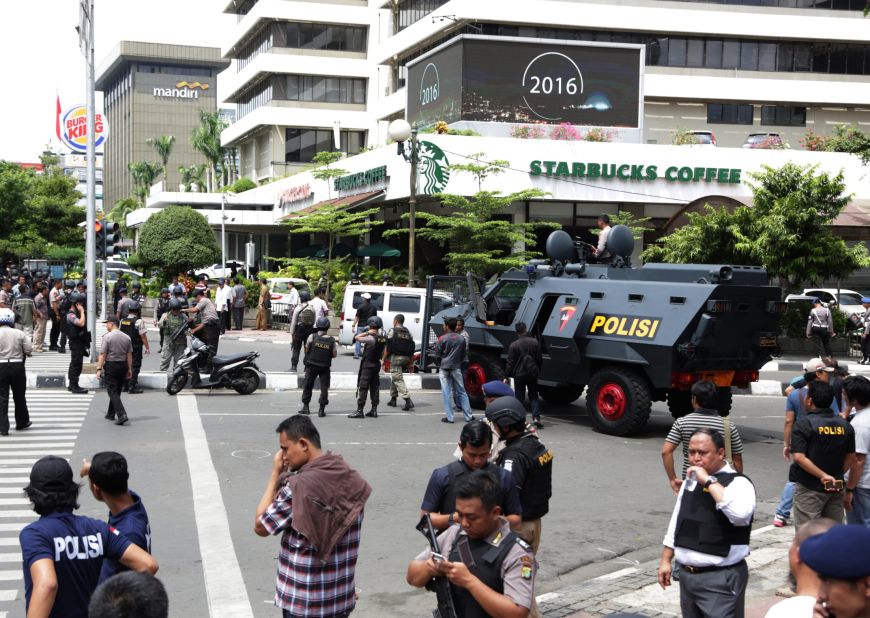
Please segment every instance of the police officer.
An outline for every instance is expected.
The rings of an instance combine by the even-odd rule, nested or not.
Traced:
[[[457,616],[464,618],[527,616],[534,600],[535,557],[530,546],[511,530],[508,521],[502,516],[500,506],[501,489],[498,481],[491,471],[477,470],[467,475],[458,482],[455,489],[458,525],[452,525],[437,538],[442,557],[436,561],[428,547],[408,565],[406,580],[414,587],[424,587],[435,577],[446,577],[450,584],[450,592]]]
[[[14,328],[15,316],[12,310],[0,307],[0,435],[7,436],[9,431],[8,406],[10,388],[14,399],[15,411],[16,430],[19,431],[31,426],[26,400],[26,390],[25,357],[31,356],[32,346],[30,339],[23,331]]]
[[[409,330],[403,326],[405,318],[403,314],[397,314],[394,319],[393,327],[387,335],[387,341],[384,353],[384,360],[389,359],[391,376],[390,399],[386,405],[393,407],[397,407],[397,398],[400,394],[405,401],[402,411],[410,411],[414,406],[404,381],[403,372],[413,356],[415,349],[415,343]]]
[[[123,425],[129,420],[121,398],[124,382],[132,378],[133,355],[131,338],[119,329],[120,321],[117,317],[111,316],[106,320],[107,332],[103,335],[97,369],[97,378],[103,375],[109,400],[109,404],[105,419],[114,420],[116,425]]]
[[[186,329],[184,328],[188,323],[188,319],[181,311],[181,302],[176,298],[170,298],[169,303],[169,312],[163,314],[158,324],[163,342],[160,371],[170,371],[170,362],[173,369],[183,354],[187,343]]]
[[[315,309],[311,303],[311,295],[307,290],[300,293],[300,302],[296,307],[291,318],[290,329],[292,336],[291,365],[290,372],[296,372],[300,353],[302,347],[314,330],[317,316]]]
[[[309,405],[315,380],[319,377],[321,393],[320,395],[318,417],[326,417],[325,408],[328,403],[328,394],[330,382],[331,361],[338,355],[338,345],[334,338],[326,334],[330,325],[328,317],[319,317],[315,324],[316,332],[311,334],[305,344],[305,356],[303,362],[305,366],[305,372],[301,414],[310,414]]]
[[[835,616],[839,618],[863,618],[870,615],[870,529],[856,525],[838,525],[821,534],[808,538],[799,546],[799,559],[817,574],[821,581],[814,609],[814,616]]]
[[[357,402],[357,409],[355,413],[348,415],[348,418],[361,418],[365,417],[377,418],[377,408],[379,401],[379,375],[383,353],[386,346],[386,336],[382,329],[383,325],[381,318],[377,316],[371,316],[367,322],[368,330],[355,336],[355,340],[365,346],[362,355],[358,379]],[[372,406],[369,412],[363,413],[367,394],[369,392]]]
[[[163,315],[169,312],[170,308],[170,295],[169,288],[161,288],[160,296],[156,299],[155,310],[155,314],[153,322],[153,326],[157,327],[160,320]],[[164,338],[164,334],[162,330],[160,330],[159,341],[159,348],[158,353],[162,353]]]
[[[67,336],[70,354],[70,362],[68,370],[68,390],[75,394],[85,394],[89,391],[79,386],[79,380],[82,370],[84,356],[86,356],[87,348],[90,344],[90,334],[87,330],[85,308],[86,297],[78,292],[71,292],[70,298],[71,307],[64,317],[67,328]]]
[[[203,330],[203,336],[198,335],[209,347],[209,354],[206,363],[205,371],[210,373],[211,369],[212,359],[217,353],[218,349],[220,334],[220,324],[216,308],[213,302],[208,298],[204,289],[196,288],[194,295],[196,302],[195,306],[188,309],[183,309],[182,312],[197,314],[201,319],[203,326],[195,331]]]
[[[126,318],[129,312],[129,305],[131,301],[128,296],[128,291],[126,287],[122,287],[118,290],[119,298],[116,310],[116,316],[120,319]]]
[[[147,337],[147,328],[144,321],[140,316],[141,306],[138,301],[132,299],[128,306],[128,316],[120,320],[120,330],[130,338],[132,345],[132,376],[125,385],[124,391],[131,394],[140,394],[144,391],[138,386],[138,378],[142,364],[143,352],[150,355],[150,347]]]
[[[141,304],[144,299],[144,297],[141,292],[141,284],[137,282],[132,285],[132,292],[129,296],[130,300]]]

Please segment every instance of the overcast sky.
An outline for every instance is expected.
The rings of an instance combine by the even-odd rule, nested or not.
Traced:
[[[35,163],[47,144],[59,147],[55,132],[56,95],[59,93],[63,109],[85,103],[85,61],[78,48],[78,36],[74,28],[78,22],[78,0],[17,0],[5,3],[6,16],[0,23],[0,53],[4,94],[0,99],[0,115],[4,128],[0,142],[0,159]],[[221,47],[235,22],[235,18],[221,13],[228,0],[96,0],[95,51],[97,69],[120,40],[137,40]],[[102,95],[97,93],[97,105],[101,109]]]

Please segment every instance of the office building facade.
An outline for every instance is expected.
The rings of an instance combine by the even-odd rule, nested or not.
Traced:
[[[228,64],[216,48],[129,41],[122,41],[104,61],[98,70],[97,89],[103,92],[105,113],[111,128],[111,134],[105,145],[104,200],[106,209],[110,210],[118,200],[132,195],[133,183],[128,167],[131,162],[143,161],[160,162],[158,155],[146,140],[167,135],[175,136],[175,141],[167,167],[167,186],[177,188],[181,180],[178,167],[205,163],[204,157],[191,146],[191,134],[199,124],[199,111],[217,111],[216,77]],[[154,180],[162,181],[162,175]]]

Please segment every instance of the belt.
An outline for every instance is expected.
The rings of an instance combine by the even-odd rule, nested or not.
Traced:
[[[739,566],[745,562],[745,560],[741,560],[740,562],[730,565],[718,566],[711,566],[697,567],[688,565],[680,564],[680,569],[692,574],[697,574],[721,570]]]
[[[0,364],[5,363],[23,363],[25,359],[18,358],[16,359],[0,359]]]

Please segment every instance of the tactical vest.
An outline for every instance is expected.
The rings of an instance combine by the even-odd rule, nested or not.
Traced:
[[[187,322],[187,318],[183,314],[175,315],[169,313],[166,318],[164,334],[170,337],[175,334],[182,325]],[[167,345],[172,345],[178,347],[183,347],[186,343],[186,338],[181,336],[180,336],[175,339],[169,341]]]
[[[77,326],[69,322],[68,316],[71,315],[76,319],[78,319],[78,315],[74,310],[70,310],[64,317],[62,322],[66,324],[66,330],[64,331],[68,339],[77,340],[84,340],[87,332],[86,326]]]
[[[120,322],[120,330],[130,338],[133,348],[141,348],[143,345],[141,338],[136,328],[135,323],[139,318],[132,316],[124,317]]]
[[[462,562],[458,548],[459,544],[467,542],[475,563],[469,570],[487,586],[500,594],[505,593],[501,573],[501,567],[508,553],[518,541],[517,535],[511,532],[502,539],[498,546],[492,546],[483,539],[473,539],[466,536],[458,536],[456,541],[448,556],[448,560],[452,562]],[[450,589],[457,616],[464,618],[489,618],[490,616],[466,589],[451,584]]]
[[[509,442],[499,455],[498,461],[501,466],[506,459],[521,460],[513,465],[527,464],[528,468],[523,486],[520,490],[520,498],[524,520],[533,520],[541,518],[549,512],[549,500],[552,494],[552,468],[553,454],[534,434],[528,433]]]
[[[455,512],[455,506],[456,498],[455,489],[462,477],[472,472],[468,466],[461,460],[457,460],[447,465],[448,480],[437,512],[443,514],[450,514]],[[499,479],[495,464],[489,462],[481,469],[492,472]],[[500,503],[504,511],[504,497],[506,494],[506,488],[502,488],[502,497]]]
[[[715,500],[708,490],[698,482],[692,491],[684,491],[678,516],[674,542],[675,546],[725,558],[733,545],[749,545],[751,530],[751,520],[748,526],[736,526],[730,522],[726,516],[716,508]],[[740,474],[723,472],[715,475],[720,485],[727,487],[736,477],[744,477]]]
[[[415,343],[409,329],[399,326],[393,328],[392,336],[388,341],[388,349],[390,354],[398,356],[410,357],[414,355]]]
[[[382,332],[379,332],[375,337],[375,343],[366,345],[363,355],[363,362],[369,364],[379,364],[387,341]]]
[[[327,368],[331,367],[332,359],[332,351],[335,344],[335,338],[328,336],[316,335],[312,341],[308,352],[305,358],[305,364],[317,367]]]

